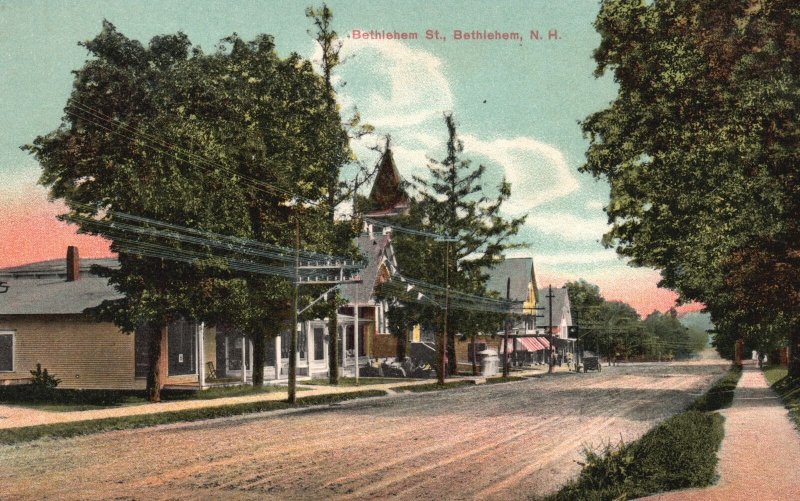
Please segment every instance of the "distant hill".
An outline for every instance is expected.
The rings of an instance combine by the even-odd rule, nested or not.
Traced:
[[[690,328],[695,328],[704,331],[714,329],[714,326],[710,318],[710,314],[696,311],[694,312],[688,312],[679,316],[678,319],[683,326]]]

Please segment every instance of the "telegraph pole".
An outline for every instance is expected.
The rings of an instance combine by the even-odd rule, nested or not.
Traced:
[[[554,296],[552,289],[552,285],[549,285],[547,297],[548,299],[549,321],[548,322],[548,341],[550,345],[550,354],[548,366],[548,373],[553,373],[554,367],[554,355],[555,351],[554,349],[552,331],[553,327],[552,322],[553,315],[552,304],[552,300]]]
[[[449,313],[449,263],[450,243],[457,240],[452,237],[446,236],[444,237],[438,237],[436,241],[442,241],[446,243],[445,270],[445,302],[443,324],[443,331],[437,340],[438,358],[438,365],[440,369],[437,370],[437,380],[438,384],[444,384],[445,380],[445,375],[447,367],[446,360],[446,353]]]
[[[503,358],[504,362],[503,371],[503,377],[507,378],[509,377],[508,354],[508,344],[510,325],[509,318],[506,318],[505,322],[504,341],[504,349]],[[506,299],[510,301],[510,276],[507,280],[507,290]],[[509,317],[511,309],[510,304],[509,304]]]
[[[296,369],[297,361],[296,356],[297,340],[298,300],[299,278],[299,260],[300,234],[299,219],[296,214],[295,221],[295,267],[294,280],[293,303],[293,314],[291,327],[289,359],[288,403],[293,404],[296,402]]]

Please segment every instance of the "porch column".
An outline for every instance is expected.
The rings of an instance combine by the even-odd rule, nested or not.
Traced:
[[[354,307],[354,350],[355,370],[355,374],[356,384],[358,384],[359,376],[359,308],[357,302]]]
[[[199,371],[198,369],[199,377],[199,381],[201,390],[206,388],[206,368],[204,338],[204,322],[201,322],[197,328],[198,351]]]
[[[247,338],[243,334],[242,338],[241,359],[242,383],[246,383],[246,348]]]
[[[246,339],[246,343],[247,342],[250,349],[249,350],[249,355],[250,353],[249,359],[251,370],[251,375],[254,368],[254,352],[253,354],[254,348],[253,343]],[[252,378],[251,376],[251,380],[252,382]]]
[[[347,327],[343,325],[341,334],[342,348],[342,376],[345,377],[346,352],[347,344]]]
[[[326,370],[329,374],[328,346],[330,341],[329,336],[328,323],[329,319],[325,318],[327,319],[323,319],[324,324],[323,329],[323,357],[324,365],[326,368]]]
[[[304,322],[306,341],[306,352],[307,370],[307,374],[310,378],[311,374],[311,360],[314,352],[313,339],[313,330],[309,321]]]
[[[275,338],[275,372],[276,370],[275,378],[276,380],[280,378],[282,357],[281,352],[281,336],[277,335]]]

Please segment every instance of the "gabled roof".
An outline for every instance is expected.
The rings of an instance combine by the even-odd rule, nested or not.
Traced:
[[[79,280],[68,282],[66,278],[66,261],[62,259],[51,260],[7,268],[0,270],[0,279],[8,285],[8,291],[0,295],[0,315],[74,314],[80,314],[87,308],[98,306],[105,300],[119,299],[123,296],[107,283],[107,279],[91,274],[90,267],[95,264],[110,267],[118,266],[117,260],[112,258],[105,259],[85,259],[81,261],[81,276]]]
[[[507,258],[497,263],[492,268],[484,268],[482,271],[490,276],[486,285],[488,290],[498,292],[501,298],[506,298],[510,280],[510,292],[509,299],[516,301],[527,301],[529,293],[529,284],[533,283],[534,290],[536,286],[533,269],[533,262],[532,258],[526,257],[521,258]]]
[[[572,325],[569,297],[567,289],[553,286],[552,291],[554,297],[552,298],[553,318],[553,325],[559,325],[562,319],[562,315],[566,316],[567,325]],[[536,307],[543,308],[536,313],[543,316],[535,318],[535,324],[539,327],[547,327],[549,323],[549,308],[550,302],[548,296],[550,288],[543,288],[538,291],[539,302]]]
[[[374,297],[381,265],[384,261],[389,260],[394,267],[394,258],[390,235],[386,234],[374,234],[371,238],[369,234],[358,236],[355,243],[367,260],[367,264],[360,274],[362,279],[361,283],[343,284],[340,289],[342,297],[352,304],[356,303],[363,304],[370,302]]]

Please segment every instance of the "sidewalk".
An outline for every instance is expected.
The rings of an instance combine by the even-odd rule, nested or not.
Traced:
[[[182,410],[215,407],[243,403],[284,400],[288,397],[286,391],[279,391],[253,395],[202,400],[190,400],[162,402],[155,404],[144,404],[93,410],[68,412],[48,411],[17,406],[0,405],[0,429],[108,418],[150,414]],[[400,380],[396,382],[354,386],[342,386],[308,385],[298,384],[298,388],[305,389],[297,394],[298,398],[310,396],[356,392],[366,390],[383,390],[391,393],[393,388],[402,386],[430,384],[436,380],[425,380],[407,381]],[[513,376],[532,376],[547,373],[545,368],[533,369],[512,373]],[[486,378],[479,376],[448,378],[446,382],[473,380],[477,383],[483,383]]]
[[[746,363],[731,408],[720,411],[725,417],[725,434],[719,455],[720,482],[709,488],[680,491],[652,496],[644,499],[669,501],[698,500],[800,500],[800,478],[797,474],[797,469],[800,464],[800,437],[781,401],[769,387],[763,375],[754,363]]]

